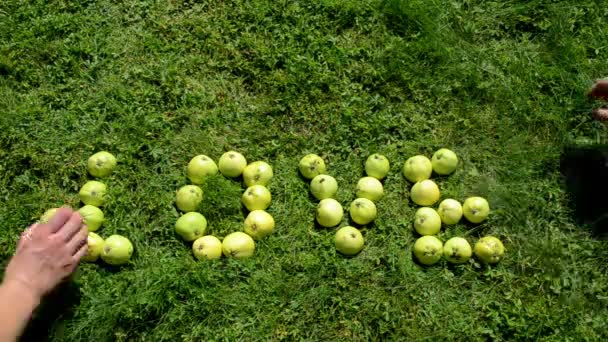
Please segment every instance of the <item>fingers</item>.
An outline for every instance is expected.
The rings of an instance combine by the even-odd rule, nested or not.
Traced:
[[[85,240],[85,244],[74,254],[73,259],[73,261],[76,265],[88,252],[88,245]]]
[[[61,227],[59,229],[56,233],[61,240],[66,242],[71,240],[73,236],[81,230],[82,222],[82,218],[79,213],[73,212],[70,217],[68,221]]]
[[[87,242],[88,232],[87,228],[83,226],[77,233],[73,235],[71,239],[67,242],[66,246],[70,257],[76,254],[84,247],[88,246]]]
[[[17,251],[18,251],[23,247],[24,243],[32,239],[32,235],[36,228],[41,224],[37,223],[36,223],[24,230],[20,237],[19,242],[18,240]]]
[[[604,99],[604,100],[608,99],[608,80],[598,80],[593,86],[589,93],[589,96],[596,98]]]
[[[43,229],[43,232],[50,235],[58,231],[71,217],[73,211],[69,208],[61,207],[63,208],[59,208],[49,221],[47,224],[42,225]]]

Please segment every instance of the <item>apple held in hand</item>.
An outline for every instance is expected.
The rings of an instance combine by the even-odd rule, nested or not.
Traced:
[[[417,182],[431,178],[432,170],[432,164],[430,160],[426,157],[422,155],[418,155],[409,158],[404,164],[403,169],[403,173],[406,179],[412,182]]]
[[[316,199],[321,200],[328,198],[332,198],[336,195],[338,188],[337,182],[334,177],[327,175],[318,175],[313,178],[310,184],[310,190],[313,195]]]
[[[440,232],[441,226],[441,219],[439,215],[433,208],[427,207],[422,207],[417,210],[415,214],[414,223],[414,227],[417,233],[424,236],[427,235],[435,235]]]
[[[441,241],[437,237],[433,236],[422,236],[415,242],[413,250],[413,254],[421,264],[426,265],[431,265],[437,263],[441,258],[443,254],[443,245]]]
[[[241,175],[247,165],[247,162],[244,156],[238,152],[234,151],[230,151],[225,153],[220,157],[218,165],[220,171],[225,177],[235,178]]]
[[[411,190],[410,195],[413,202],[419,205],[424,206],[431,206],[439,200],[440,196],[440,192],[438,187],[434,181],[428,179],[415,183]]]
[[[88,227],[89,232],[93,232],[99,229],[102,224],[104,220],[104,215],[102,211],[98,208],[94,206],[90,205],[86,205],[78,210],[79,214],[83,217],[83,223]]]
[[[349,212],[352,220],[356,223],[360,225],[364,225],[370,223],[376,218],[377,214],[377,209],[375,205],[371,200],[364,198],[357,198],[351,203]]]
[[[259,185],[266,186],[269,182],[273,175],[273,170],[271,166],[267,163],[263,161],[256,161],[246,166],[243,172],[243,179],[246,186],[249,187],[255,185]]]
[[[431,161],[433,170],[440,175],[448,175],[454,172],[458,165],[458,159],[456,154],[452,151],[446,148],[442,148],[435,152],[433,156]]]
[[[379,200],[383,197],[383,186],[381,182],[377,179],[373,177],[362,177],[358,182],[356,188],[356,196],[359,198],[365,198],[375,202]]]
[[[325,173],[326,167],[324,160],[316,154],[308,154],[301,159],[299,163],[299,169],[302,176],[308,179],[311,179],[320,174]]]
[[[439,205],[438,209],[438,213],[443,223],[447,225],[451,225],[455,224],[459,222],[463,215],[463,211],[462,206],[457,200],[451,199],[444,199]]]
[[[177,191],[176,198],[176,204],[179,210],[186,212],[196,211],[201,203],[203,198],[203,192],[201,188],[195,185],[187,185],[182,187]]]
[[[319,224],[324,227],[333,227],[338,225],[342,220],[344,211],[340,203],[336,200],[331,198],[327,198],[320,201],[317,207],[316,212],[316,219]]]
[[[97,233],[89,232],[87,240],[88,249],[87,250],[87,254],[81,260],[85,262],[93,262],[97,261],[100,256],[102,252],[105,241]]]
[[[222,242],[216,237],[211,235],[207,235],[199,238],[194,241],[192,248],[194,256],[199,260],[208,260],[217,259],[221,257],[222,253]]]
[[[390,164],[388,159],[384,156],[376,153],[369,156],[365,163],[365,170],[367,175],[375,178],[380,180],[386,177],[390,169]]]
[[[88,172],[93,176],[99,178],[105,177],[111,174],[115,168],[117,164],[116,158],[110,153],[106,151],[102,151],[96,153],[89,157],[87,164]]]
[[[133,251],[133,246],[131,242],[127,238],[120,235],[112,235],[106,239],[104,243],[103,248],[101,255],[102,260],[108,264],[113,265],[122,265],[127,263],[130,259],[132,255]]]
[[[479,197],[471,197],[466,199],[463,205],[463,213],[466,219],[472,223],[480,223],[484,221],[488,216],[490,212],[489,204],[485,198]]]
[[[242,232],[235,232],[230,234],[225,237],[222,243],[223,254],[228,257],[232,257],[237,259],[246,258],[252,256],[254,252],[255,247],[255,243],[252,237]]]
[[[484,263],[493,264],[497,263],[503,258],[505,250],[504,251],[504,246],[501,241],[497,238],[493,236],[485,236],[478,241],[475,245],[474,250],[475,255]]]
[[[336,232],[335,237],[335,245],[337,250],[341,253],[348,256],[357,254],[363,249],[364,245],[364,238],[359,230],[351,226],[346,226],[341,228]]]
[[[98,181],[89,181],[83,185],[79,192],[80,199],[84,204],[99,207],[104,206],[106,199],[107,188],[105,184]]]
[[[206,230],[207,226],[207,221],[205,217],[201,214],[197,212],[187,212],[179,218],[176,222],[175,228],[176,232],[183,240],[188,241],[193,241],[203,236]]]
[[[242,196],[242,202],[249,211],[260,210],[264,210],[270,206],[271,200],[271,194],[269,190],[265,186],[259,185],[254,185],[246,189]]]
[[[472,250],[470,245],[467,240],[461,237],[453,237],[447,241],[444,245],[443,252],[445,258],[450,262],[456,264],[460,264],[464,263],[468,261],[472,255]]]
[[[191,159],[187,167],[187,176],[192,183],[199,185],[203,183],[205,178],[213,176],[218,173],[218,167],[214,161],[209,157],[205,155],[198,155]]]
[[[54,216],[56,212],[59,208],[52,208],[47,210],[46,210],[41,217],[40,216],[39,222],[44,224],[48,223],[50,219]]]
[[[260,239],[267,236],[273,232],[275,225],[274,218],[270,214],[263,210],[254,210],[249,213],[244,222],[244,232],[251,236],[256,240]]]

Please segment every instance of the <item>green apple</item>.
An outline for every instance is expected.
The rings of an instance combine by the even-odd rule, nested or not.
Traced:
[[[356,223],[360,225],[364,225],[370,223],[376,218],[377,214],[377,209],[374,203],[370,200],[366,198],[357,198],[351,203],[349,212],[352,220]]]
[[[194,256],[199,260],[207,259],[208,260],[217,259],[221,257],[222,253],[222,242],[216,237],[211,235],[207,235],[199,238],[194,241],[192,248]]]
[[[192,183],[199,185],[203,183],[205,178],[216,175],[218,172],[218,167],[214,161],[209,157],[205,155],[198,155],[193,158],[189,161],[187,168],[187,176]]]
[[[417,182],[431,178],[432,170],[432,163],[426,156],[420,155],[409,157],[404,164],[403,169],[403,173],[406,179],[412,182]]]
[[[414,245],[413,252],[414,255],[421,264],[426,265],[431,265],[437,263],[441,258],[443,254],[443,245],[441,241],[437,237],[433,236],[423,236],[416,240]]]
[[[322,158],[315,154],[308,154],[301,159],[299,163],[299,168],[301,175],[308,179],[311,179],[320,174],[325,174],[326,166]]]
[[[246,166],[243,172],[243,179],[246,186],[249,187],[255,185],[261,185],[266,186],[270,180],[273,176],[273,170],[271,166],[267,163],[263,161],[256,161]]]
[[[456,154],[452,151],[446,148],[442,148],[435,152],[432,157],[431,161],[432,165],[432,169],[439,175],[448,175],[454,172],[458,165],[458,159]]]
[[[271,194],[269,190],[265,186],[259,185],[253,185],[246,189],[241,198],[242,202],[249,211],[260,210],[264,210],[270,206],[271,200]]]
[[[471,197],[466,199],[463,205],[463,213],[466,219],[472,223],[480,223],[484,221],[488,216],[490,212],[489,204],[487,200],[481,197]]]
[[[371,155],[367,158],[365,164],[365,170],[367,175],[375,178],[380,180],[386,177],[390,169],[390,165],[389,160],[384,156],[376,153]]]
[[[256,240],[258,240],[272,233],[274,229],[275,225],[274,218],[270,214],[263,210],[254,210],[249,213],[246,218],[244,222],[244,232],[250,235]]]
[[[338,189],[338,184],[334,177],[327,175],[318,175],[313,178],[310,184],[310,190],[314,197],[319,200],[335,197]]]
[[[342,205],[336,200],[331,198],[327,198],[320,201],[317,207],[316,212],[316,219],[319,224],[324,227],[333,227],[338,225],[342,220],[344,211]]]
[[[505,251],[504,246],[501,241],[497,238],[493,236],[485,236],[476,243],[474,247],[474,253],[482,262],[492,264],[498,263],[503,257]]]
[[[201,214],[197,212],[187,212],[177,219],[175,226],[175,231],[183,240],[188,241],[193,241],[203,236],[206,230],[207,226],[207,221],[205,217]]]
[[[472,250],[470,245],[467,240],[461,237],[453,237],[447,241],[444,245],[443,252],[444,257],[450,262],[456,264],[460,264],[464,263],[468,261],[472,255]]]
[[[237,259],[246,258],[252,256],[254,252],[255,248],[255,243],[251,236],[245,233],[241,232],[235,232],[226,236],[222,242],[222,246],[223,254],[228,257],[232,257]]]
[[[234,151],[230,151],[225,153],[220,157],[218,165],[220,171],[225,177],[235,178],[241,175],[247,165],[247,162],[244,156],[238,152]]]
[[[50,219],[54,216],[56,212],[59,208],[52,208],[47,210],[46,210],[41,217],[40,216],[39,222],[44,224],[49,222]]]
[[[337,250],[341,253],[345,255],[354,255],[358,253],[363,249],[364,243],[364,238],[359,230],[351,226],[346,226],[341,228],[336,232],[335,237],[335,245]]]
[[[133,251],[133,246],[131,242],[127,238],[120,235],[112,235],[106,239],[103,245],[103,249],[101,255],[102,260],[108,264],[113,265],[119,265],[126,264],[130,259],[132,255]]]
[[[203,192],[201,188],[195,185],[187,185],[182,187],[177,191],[176,196],[176,204],[179,210],[186,212],[196,211],[201,203],[203,198]]]
[[[438,209],[438,213],[441,218],[442,222],[447,225],[451,225],[455,224],[459,222],[463,215],[463,209],[461,204],[457,200],[451,199],[444,199],[439,205]]]
[[[371,177],[362,177],[358,182],[356,188],[356,196],[360,198],[366,198],[374,202],[379,200],[384,196],[383,190],[383,186],[381,182],[377,178]]]
[[[98,181],[89,181],[83,185],[79,192],[80,199],[84,204],[99,207],[104,206],[106,199],[107,188],[105,184]]]
[[[90,205],[86,205],[78,210],[79,214],[83,217],[83,222],[87,227],[89,232],[93,232],[99,229],[102,224],[104,220],[104,215],[102,211],[98,208],[94,206]]]
[[[116,158],[110,153],[106,151],[102,151],[96,153],[89,157],[87,164],[89,173],[93,176],[99,178],[105,177],[111,174],[115,168],[117,164]]]
[[[105,242],[103,238],[102,238],[97,234],[93,232],[88,232],[87,243],[88,246],[87,253],[81,260],[85,262],[93,262],[97,261],[103,251],[103,247]]]
[[[441,219],[439,215],[433,208],[427,207],[422,207],[417,210],[415,214],[414,223],[414,227],[417,233],[421,235],[436,235],[440,231],[441,227]]]
[[[415,183],[411,190],[410,195],[413,202],[419,205],[424,206],[431,206],[439,200],[440,196],[440,192],[438,187],[434,181],[426,179]]]

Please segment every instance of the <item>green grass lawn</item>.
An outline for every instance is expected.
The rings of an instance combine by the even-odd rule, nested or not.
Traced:
[[[50,298],[27,331],[31,340],[84,341],[315,340],[320,341],[406,340],[499,340],[600,341],[608,339],[608,243],[592,238],[588,227],[576,225],[559,170],[559,158],[564,146],[583,137],[599,143],[607,140],[606,129],[588,115],[596,105],[584,96],[593,80],[608,75],[608,8],[599,2],[561,1],[318,0],[314,1],[138,1],[26,1],[9,0],[0,2],[0,267],[8,262],[20,232],[49,208],[66,204],[79,208],[78,190],[88,179],[85,160],[96,151],[109,150],[119,159],[119,168],[106,181],[111,198],[104,210],[108,220],[99,232],[103,237],[120,233],[132,239],[136,250],[130,265],[116,269],[99,264],[83,264],[71,282]],[[258,243],[254,257],[244,260],[195,261],[189,246],[175,234],[175,190],[188,183],[184,170],[191,157],[203,153],[217,160],[227,150],[239,150],[249,161],[264,160],[273,166],[271,213],[278,224],[273,234]],[[464,236],[472,243],[488,233],[501,238],[507,250],[505,259],[493,268],[476,263],[422,267],[412,260],[414,204],[409,201],[410,185],[401,174],[402,163],[411,155],[432,153],[443,146],[455,150],[463,163],[454,175],[436,179],[445,198],[487,197],[493,210],[489,220],[478,226],[461,223],[438,234],[443,241],[453,236]],[[357,257],[347,258],[336,253],[332,240],[336,230],[314,226],[315,202],[296,166],[306,153],[320,154],[340,186],[337,198],[347,209],[367,156],[376,152],[386,155],[392,163],[375,223],[363,229],[367,247]],[[241,182],[217,176],[206,181],[202,213],[208,218],[210,233],[219,237],[242,229]]]

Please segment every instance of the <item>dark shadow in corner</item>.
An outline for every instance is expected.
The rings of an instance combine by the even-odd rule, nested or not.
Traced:
[[[577,224],[590,226],[595,237],[601,239],[608,239],[608,145],[594,144],[596,145],[569,146],[564,149],[560,162],[560,169],[565,181],[566,190],[569,195],[570,206],[574,213]]]
[[[67,281],[62,284],[45,298],[26,327],[25,331],[19,341],[26,342],[32,341],[38,342],[49,341],[51,335],[57,338],[61,336],[63,328],[63,324],[69,320],[74,314],[74,308],[79,305],[81,295],[78,286],[72,281]]]

